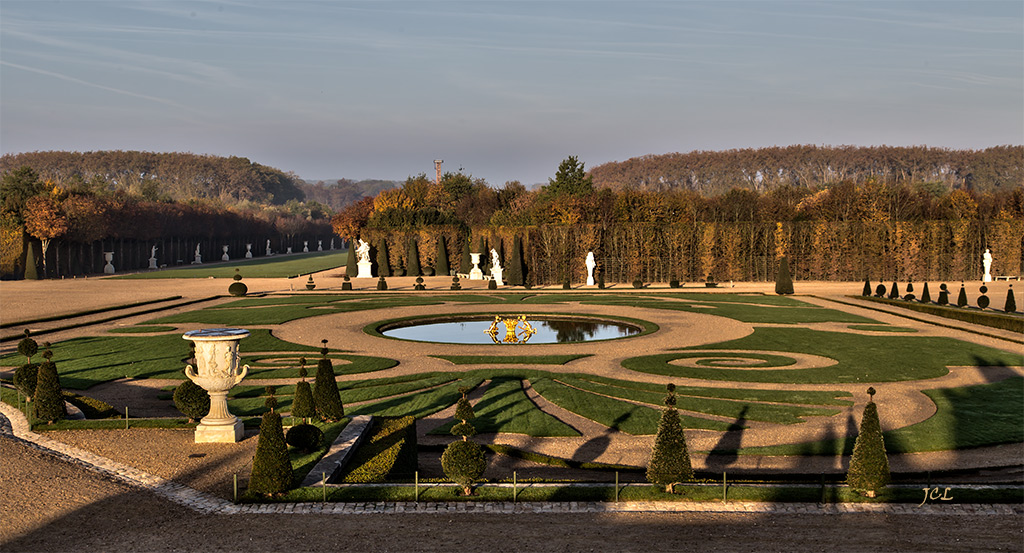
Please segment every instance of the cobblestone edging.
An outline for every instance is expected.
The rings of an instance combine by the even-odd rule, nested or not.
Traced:
[[[874,504],[846,503],[834,504],[749,502],[735,501],[725,503],[699,502],[473,502],[381,502],[235,504],[188,487],[56,441],[31,431],[23,415],[17,409],[0,402],[0,434],[20,441],[29,446],[129,485],[151,491],[166,499],[204,514],[241,515],[250,514],[327,514],[345,515],[423,513],[492,513],[496,514],[688,512],[743,513],[822,515],[869,513],[920,515],[1024,515],[1024,505],[984,504],[928,504],[921,506],[906,504]]]

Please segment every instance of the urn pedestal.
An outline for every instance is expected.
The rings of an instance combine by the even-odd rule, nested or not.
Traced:
[[[115,252],[103,252],[104,259],[106,263],[104,267],[104,274],[115,274],[115,268],[112,263],[113,256]]]
[[[183,339],[194,341],[196,368],[189,364],[185,370],[186,376],[209,393],[210,399],[210,411],[200,422],[196,429],[195,436],[196,443],[232,443],[240,441],[244,434],[243,422],[229,412],[226,398],[229,391],[245,377],[249,369],[247,365],[239,368],[238,342],[249,335],[248,330],[231,328],[214,328],[191,331],[184,334]]]

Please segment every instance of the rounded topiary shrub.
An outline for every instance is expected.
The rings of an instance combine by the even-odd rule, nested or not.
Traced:
[[[982,285],[980,289],[981,294],[977,300],[978,308],[985,309],[989,307],[990,301],[986,294],[988,290],[987,286]]]
[[[323,441],[323,432],[317,426],[310,424],[300,424],[290,428],[287,432],[285,438],[288,445],[307,453],[312,452],[320,448]]]
[[[29,330],[24,331],[24,337],[18,344],[17,349],[18,353],[26,357],[26,362],[31,364],[31,359],[38,351],[38,346],[37,342],[29,337]]]
[[[14,385],[19,391],[27,397],[29,402],[34,395],[36,389],[39,365],[34,363],[27,363],[16,368],[13,378]]]
[[[258,494],[278,494],[286,491],[292,487],[292,468],[282,427],[280,415],[274,412],[266,412],[262,418],[256,451],[253,459],[252,470],[249,485],[249,490]]]
[[[173,401],[176,408],[184,415],[188,418],[190,423],[205,416],[210,411],[210,399],[207,391],[190,380],[188,378],[175,389],[173,396]]]
[[[639,279],[637,279],[632,282],[633,289],[639,289],[643,288],[643,281]]]
[[[247,285],[241,282],[233,282],[228,289],[229,294],[233,296],[245,296],[247,293]]]
[[[385,291],[389,288],[388,287],[386,280],[384,276],[380,276],[377,283],[376,288],[379,291]]]
[[[486,468],[486,460],[482,448],[473,441],[455,441],[447,446],[441,458],[441,462],[444,473],[449,479],[462,487],[465,495],[472,495],[472,486],[482,475]]]
[[[876,297],[884,297],[886,293],[886,289],[885,285],[880,283],[875,289],[875,293]]]

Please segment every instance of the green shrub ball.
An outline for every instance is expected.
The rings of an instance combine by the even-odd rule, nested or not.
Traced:
[[[310,453],[320,448],[324,437],[321,429],[311,424],[300,424],[290,428],[286,434],[286,443],[289,445],[306,453]]]
[[[13,378],[14,385],[19,391],[31,400],[35,393],[37,382],[39,365],[34,363],[26,363],[16,369]]]
[[[190,380],[184,380],[175,390],[173,396],[173,401],[176,408],[192,422],[205,416],[210,411],[210,399],[207,391]]]
[[[312,390],[310,384],[304,381],[296,383],[295,393],[292,406],[291,416],[301,418],[310,418],[315,416],[315,411]]]
[[[247,293],[247,287],[244,283],[236,281],[229,285],[228,292],[233,296],[245,296]]]
[[[473,441],[456,441],[448,445],[441,457],[441,462],[444,473],[452,481],[463,487],[465,495],[472,495],[472,484],[481,477],[486,468],[486,460],[482,448]]]

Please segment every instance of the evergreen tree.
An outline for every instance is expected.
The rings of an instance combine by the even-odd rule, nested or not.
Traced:
[[[931,299],[929,289],[928,282],[926,281],[923,286],[923,288],[920,300],[921,303],[931,303]]]
[[[436,260],[435,275],[438,276],[446,276],[450,274],[450,269],[444,236],[438,236]]]
[[[315,415],[315,411],[312,391],[308,382],[300,381],[296,385],[292,407],[291,416],[307,420]]]
[[[869,497],[874,497],[877,491],[885,487],[890,481],[890,471],[886,453],[876,405],[873,401],[874,389],[869,387],[868,393],[870,398],[865,408],[858,435],[854,444],[854,448],[847,475],[847,484],[855,490],[866,492]]]
[[[459,273],[464,274],[468,274],[472,268],[471,254],[469,241],[471,237],[467,236],[463,239],[461,258],[460,259]]]
[[[46,351],[43,356],[47,358],[39,367],[34,399],[35,403],[35,417],[46,422],[50,424],[66,417],[66,410],[56,366],[50,359]]]
[[[667,388],[668,392],[665,399],[665,408],[660,419],[651,458],[646,473],[648,481],[665,487],[666,492],[672,493],[673,484],[693,480],[694,476],[682,426],[676,407],[675,388],[674,384],[669,384]]]
[[[263,414],[249,485],[249,491],[260,494],[277,494],[285,492],[292,487],[292,469],[289,457],[280,415],[271,411]]]
[[[410,237],[408,242],[407,253],[407,264],[405,276],[411,276],[416,277],[422,274],[419,260],[419,256],[417,244],[415,238]]]
[[[347,255],[345,274],[350,277],[356,277],[358,274],[358,265],[357,267],[358,257],[355,251],[356,240],[350,240]]]
[[[864,283],[864,286],[862,292],[862,296],[871,296],[871,288],[870,281],[866,279]]]
[[[958,307],[962,308],[967,306],[968,302],[966,292],[962,282],[958,296],[957,303]]]
[[[487,242],[484,236],[480,235],[476,243],[476,246],[472,253],[480,253],[480,260],[478,266],[484,274],[489,274],[490,256],[487,246]]]
[[[1004,306],[1004,312],[1009,313],[1014,313],[1016,310],[1016,305],[1015,296],[1011,284],[1008,289],[1007,295]]]
[[[578,162],[577,156],[570,156],[559,164],[554,178],[549,179],[549,184],[542,189],[545,195],[556,196],[568,195],[581,196],[593,192],[594,188],[591,176],[586,174],[584,162]]]
[[[387,243],[386,239],[381,239],[378,248],[376,257],[378,268],[378,276],[392,276]]]
[[[318,367],[312,392],[315,411],[323,421],[331,422],[339,420],[344,417],[344,413],[331,360],[327,358],[328,350],[326,346],[327,340],[322,340],[324,346],[321,350],[322,357],[318,362]]]
[[[508,282],[513,285],[520,286],[524,285],[525,269],[523,259],[522,244],[520,236],[516,235],[513,241],[513,245],[510,259],[507,264],[508,266],[505,272],[505,277]]]
[[[794,294],[794,289],[793,284],[789,269],[788,258],[783,256],[780,261],[775,288],[776,294],[783,295]]]

